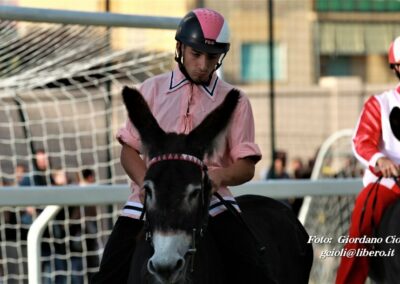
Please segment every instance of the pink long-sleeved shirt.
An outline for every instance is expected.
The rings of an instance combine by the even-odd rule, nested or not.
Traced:
[[[192,84],[181,72],[178,67],[171,72],[162,74],[151,78],[142,83],[139,90],[143,95],[160,126],[165,132],[188,133],[201,123],[204,118],[224,100],[225,95],[234,87],[222,80],[214,73],[209,86]],[[237,106],[221,147],[219,147],[213,157],[205,161],[208,168],[227,167],[238,159],[253,156],[261,158],[261,152],[255,141],[254,120],[251,106],[247,97],[243,93]],[[128,119],[126,125],[118,131],[117,138],[121,143],[126,144],[142,153],[142,146],[139,133]],[[129,197],[122,214],[129,217],[138,218],[143,207],[139,198],[139,187],[132,181],[132,193]],[[225,209],[214,196],[210,205],[210,215],[216,215]],[[224,187],[218,191],[225,199],[235,203],[234,199],[228,188]]]

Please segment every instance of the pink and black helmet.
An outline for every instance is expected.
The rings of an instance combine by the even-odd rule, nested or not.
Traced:
[[[230,47],[229,38],[229,29],[227,23],[222,15],[213,10],[205,8],[198,8],[188,13],[181,21],[177,30],[175,38],[176,40],[197,50],[208,53],[227,53]]]

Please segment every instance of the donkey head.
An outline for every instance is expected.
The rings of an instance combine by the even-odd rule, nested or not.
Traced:
[[[165,132],[161,129],[142,96],[137,90],[126,87],[122,91],[123,98],[130,120],[139,132],[144,147],[150,160],[144,183],[146,195],[145,206],[148,231],[152,236],[154,254],[150,259],[147,266],[150,273],[161,283],[176,283],[182,280],[188,267],[186,255],[195,250],[196,242],[207,221],[209,204],[211,195],[211,187],[203,161],[204,156],[213,152],[219,135],[227,126],[238,102],[240,95],[238,90],[231,90],[227,95],[223,103],[207,116],[192,132],[187,135]]]

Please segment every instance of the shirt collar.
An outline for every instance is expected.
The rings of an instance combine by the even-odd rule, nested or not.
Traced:
[[[180,70],[178,66],[176,66],[172,72],[170,77],[169,84],[168,93],[171,93],[179,89],[183,86],[189,84],[190,84],[190,82],[184,75]],[[210,97],[214,98],[216,91],[216,89],[219,78],[216,73],[215,71],[213,74],[209,85],[197,85],[199,88],[201,90]]]

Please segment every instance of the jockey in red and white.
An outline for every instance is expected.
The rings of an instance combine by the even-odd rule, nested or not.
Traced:
[[[228,26],[223,16],[217,12],[206,8],[199,8],[188,13],[181,21],[175,36],[176,42],[175,59],[178,65],[174,70],[148,79],[140,85],[139,89],[160,126],[166,132],[189,133],[213,110],[220,105],[229,91],[234,87],[221,79],[215,72],[220,66],[230,47]],[[125,126],[118,131],[117,138],[122,145],[121,164],[132,181],[132,191],[114,227],[105,249],[99,272],[93,279],[93,283],[125,283],[130,269],[129,264],[135,250],[137,233],[141,230],[143,223],[139,218],[143,209],[143,182],[147,167],[147,161],[138,132],[128,119]],[[228,187],[241,184],[251,179],[254,175],[255,165],[261,158],[261,152],[255,141],[254,120],[250,103],[247,97],[241,91],[241,96],[229,126],[216,153],[205,161],[213,187],[214,192],[218,191],[223,198],[235,206],[238,206]],[[230,274],[234,275],[236,265],[248,268],[253,275],[262,279],[262,273],[245,255],[252,249],[243,244],[243,248],[232,245],[229,241],[234,237],[242,242],[246,240],[246,233],[237,229],[237,221],[227,212],[218,199],[212,198],[209,211],[212,217],[209,222],[209,231],[215,230],[216,240],[220,247]]]
[[[399,125],[400,119],[400,84],[395,88],[370,97],[365,103],[357,124],[353,140],[353,150],[358,160],[366,167],[363,179],[364,187],[357,198],[352,215],[349,237],[354,238],[366,236],[372,237],[373,231],[379,223],[386,208],[400,197],[400,189],[394,178],[399,176],[400,170],[400,129]],[[369,267],[368,257],[349,257],[343,256],[337,273],[336,284],[359,284],[364,283],[368,275]],[[400,80],[400,36],[391,43],[388,53],[389,66]],[[345,249],[355,249],[368,248],[367,244],[357,243],[349,243],[345,245]]]

